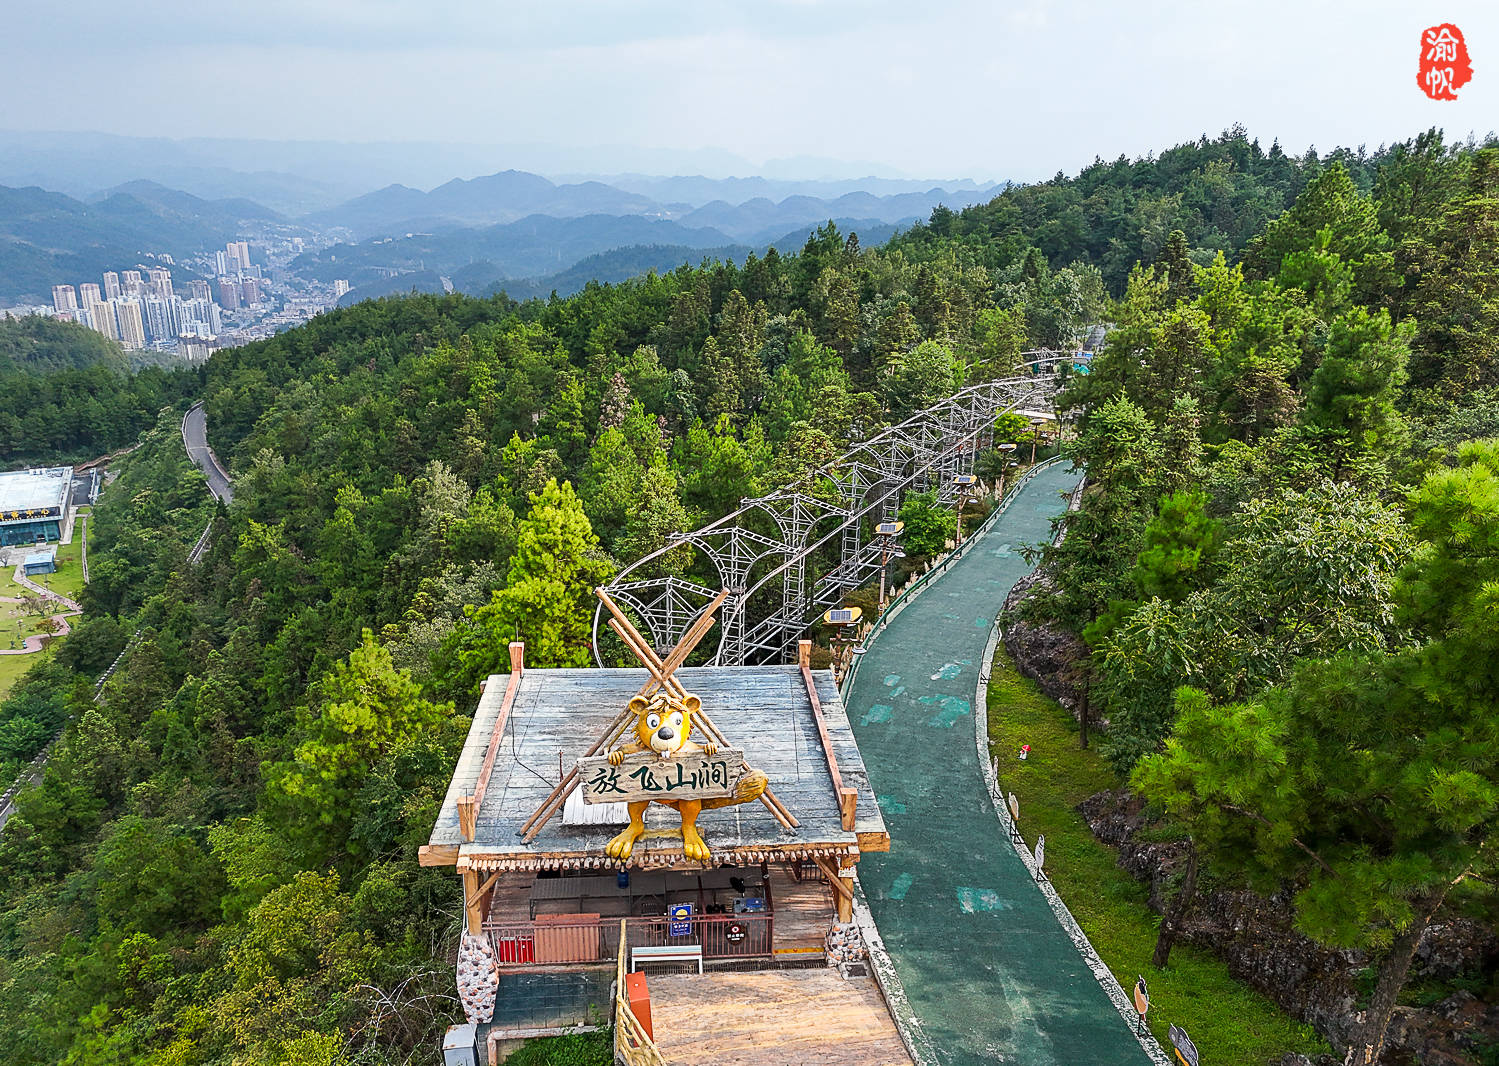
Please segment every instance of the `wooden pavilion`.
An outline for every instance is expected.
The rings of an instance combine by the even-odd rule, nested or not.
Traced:
[[[641,669],[526,669],[522,644],[510,645],[511,671],[488,678],[429,843],[420,850],[422,865],[454,867],[464,882],[466,945],[475,941],[496,974],[613,963],[625,937],[632,951],[631,969],[650,961],[686,962],[700,969],[733,961],[738,966],[824,959],[831,941],[835,961],[852,917],[852,874],[862,852],[889,850],[889,838],[831,671],[809,669],[810,644],[803,641],[798,665],[678,668],[712,623],[710,608],[663,661],[616,610],[615,628],[645,664]],[[710,852],[707,861],[687,857],[677,811],[653,802],[645,815],[645,832],[624,861],[610,856],[605,847],[629,818],[622,803],[583,802],[579,759],[604,755],[629,736],[631,698],[651,692],[701,700],[693,725],[697,736],[738,752],[769,780],[758,800],[703,812],[698,824]]]

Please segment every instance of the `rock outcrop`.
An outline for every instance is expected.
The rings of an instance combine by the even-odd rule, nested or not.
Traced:
[[[1293,1016],[1313,1026],[1336,1047],[1345,1047],[1359,1019],[1359,996],[1371,959],[1360,951],[1326,949],[1296,931],[1291,925],[1292,901],[1288,892],[1267,897],[1245,889],[1201,890],[1184,920],[1179,939],[1211,951],[1226,962],[1232,975],[1268,997]],[[1400,1007],[1392,1024],[1385,1062],[1450,1065],[1476,1061],[1468,1056],[1476,1049],[1499,1044],[1499,1005],[1487,1004],[1466,992],[1459,992],[1426,1009]],[[1150,905],[1160,913],[1173,896],[1187,855],[1184,843],[1139,839],[1146,824],[1141,801],[1126,790],[1097,793],[1078,807],[1096,837],[1117,850],[1121,867],[1150,886]],[[1487,973],[1499,959],[1499,938],[1486,926],[1460,917],[1431,924],[1419,943],[1409,981],[1444,981]]]

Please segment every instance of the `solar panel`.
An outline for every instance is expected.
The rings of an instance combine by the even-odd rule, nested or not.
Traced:
[[[853,621],[853,612],[849,609],[837,609],[827,612],[827,619],[829,623],[836,624],[846,624]]]

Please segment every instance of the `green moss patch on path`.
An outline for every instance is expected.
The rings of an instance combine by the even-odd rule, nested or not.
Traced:
[[[1164,971],[1151,966],[1159,918],[1148,906],[1147,887],[1117,865],[1117,852],[1096,840],[1076,806],[1092,794],[1119,786],[1117,778],[1097,752],[1080,750],[1077,725],[1071,714],[1020,675],[1001,644],[994,659],[988,690],[988,722],[991,752],[998,758],[1000,786],[1019,800],[1021,834],[1032,848],[1039,833],[1046,836],[1045,867],[1049,878],[1102,959],[1126,990],[1133,989],[1137,975],[1143,975],[1151,992],[1150,1029],[1169,1054],[1168,1028],[1173,1022],[1186,1030],[1202,1052],[1203,1061],[1259,1066],[1292,1051],[1313,1055],[1330,1050],[1313,1029],[1292,1019],[1264,997],[1231,977],[1224,963],[1206,951],[1178,942]],[[1032,745],[1027,761],[1016,757],[1023,744]]]

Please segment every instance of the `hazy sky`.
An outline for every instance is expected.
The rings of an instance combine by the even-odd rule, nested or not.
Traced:
[[[1139,0],[759,0],[552,0],[260,0],[243,4],[207,4],[199,0],[69,0],[64,4],[19,0],[7,9],[0,33],[0,127],[180,137],[205,136],[364,141],[417,140],[598,146],[596,170],[617,169],[629,156],[609,146],[724,150],[756,166],[793,155],[840,159],[922,177],[1033,178],[1079,167],[1098,155],[1141,154],[1241,122],[1267,146],[1276,137],[1290,151],[1401,139],[1436,124],[1459,136],[1499,128],[1499,57],[1499,3],[1462,0],[1440,4],[1263,0],[1253,3],[1152,3]],[[1464,30],[1476,73],[1455,104],[1429,101],[1415,86],[1419,32],[1444,20]]]

